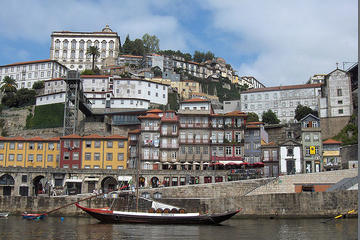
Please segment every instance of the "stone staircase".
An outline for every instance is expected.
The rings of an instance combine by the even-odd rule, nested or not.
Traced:
[[[246,194],[246,196],[255,195],[267,194],[278,193],[295,193],[295,185],[293,185],[297,183],[302,184],[335,184],[345,178],[352,178],[357,176],[358,170],[357,168],[353,169],[349,169],[343,170],[331,171],[316,173],[301,174],[291,175],[285,175],[274,179],[266,184],[262,185]]]

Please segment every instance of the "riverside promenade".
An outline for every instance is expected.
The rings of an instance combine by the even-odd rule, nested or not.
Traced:
[[[296,193],[295,189],[298,184],[333,185],[345,178],[349,178],[357,176],[357,169],[335,171],[316,173],[281,176],[277,178],[258,179],[206,184],[191,185],[161,188],[153,188],[143,189],[140,191],[143,196],[147,196],[158,201],[187,209],[187,211],[220,212],[243,208],[238,217],[316,217],[333,216],[339,213],[343,213],[353,209],[357,209],[357,190],[350,190],[326,192],[304,192]],[[10,211],[11,213],[18,214],[24,211],[33,212],[46,212],[66,204],[85,198],[87,196],[81,195],[58,197],[50,197],[40,196],[36,197],[0,196],[0,211]],[[96,208],[101,207],[109,206],[113,203],[114,199],[102,197],[84,201],[82,205]],[[83,213],[74,206],[69,206],[58,211],[53,215],[61,215],[68,216],[83,215]],[[133,198],[120,198],[114,200],[122,202],[116,205],[124,207],[127,204],[133,205]],[[142,204],[144,209],[150,206],[151,201],[142,199]]]

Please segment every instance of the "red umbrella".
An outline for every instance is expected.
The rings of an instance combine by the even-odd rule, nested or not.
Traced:
[[[239,165],[237,163],[233,162],[228,162],[230,163],[226,163],[226,165]]]

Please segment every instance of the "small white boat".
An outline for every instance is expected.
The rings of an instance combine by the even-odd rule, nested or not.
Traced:
[[[7,218],[9,214],[10,213],[0,213],[0,218]]]

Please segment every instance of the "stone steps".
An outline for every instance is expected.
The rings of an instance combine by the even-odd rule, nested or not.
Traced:
[[[289,175],[281,176],[270,182],[264,185],[257,188],[253,191],[252,191],[245,195],[257,195],[275,193],[295,193],[295,185],[293,184],[300,183],[329,183],[334,184],[340,181],[345,178],[357,176],[357,169],[348,169],[346,170],[341,170],[324,172],[316,173],[303,174]]]

